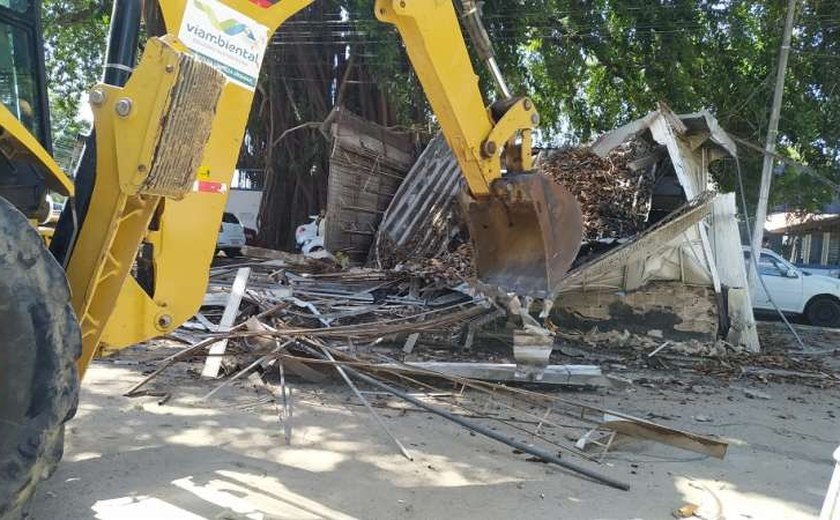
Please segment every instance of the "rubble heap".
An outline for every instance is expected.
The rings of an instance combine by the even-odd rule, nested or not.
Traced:
[[[471,244],[461,244],[452,251],[445,251],[433,258],[422,258],[409,260],[397,265],[395,269],[401,271],[405,270],[422,279],[439,287],[456,286],[464,282],[469,282],[475,279],[476,275],[473,260],[473,248]]]
[[[379,397],[385,395],[412,407],[504,444],[539,461],[551,463],[610,487],[627,490],[629,485],[587,463],[597,464],[609,447],[590,439],[625,432],[722,459],[728,446],[720,440],[668,427],[545,392],[499,384],[497,374],[513,371],[514,364],[414,361],[431,353],[414,353],[430,346],[469,351],[476,329],[504,315],[490,300],[447,288],[429,282],[407,270],[343,269],[310,260],[295,261],[290,256],[266,261],[245,261],[212,269],[208,293],[201,311],[172,337],[189,345],[162,360],[156,369],[126,392],[129,397],[148,395],[161,397],[160,404],[171,398],[172,385],[158,378],[153,389],[143,389],[175,364],[192,375],[198,372],[194,364],[203,362],[202,377],[210,384],[201,401],[226,398],[220,391],[237,381],[254,389],[258,400],[241,404],[248,407],[267,406],[276,414],[287,444],[292,442],[294,417],[291,385],[306,384],[327,385],[329,379],[344,382],[360,404],[366,408],[402,455],[413,461],[410,450],[391,432],[376,410]],[[584,389],[607,384],[598,367],[581,365],[551,365],[544,368],[557,384]]]
[[[635,172],[629,165],[636,156],[631,146],[618,147],[603,159],[587,148],[575,148],[571,147],[554,152],[542,164],[543,173],[566,187],[579,201],[583,215],[584,237],[589,240],[608,238],[626,238],[643,230],[646,226],[653,186],[653,181],[644,169]]]

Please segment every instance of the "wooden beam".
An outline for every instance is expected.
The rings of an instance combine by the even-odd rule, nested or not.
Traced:
[[[238,270],[222,317],[218,327],[218,332],[226,332],[232,327],[237,316],[238,312],[247,284],[251,270],[248,266]],[[208,357],[201,375],[208,378],[217,378],[222,364],[222,356],[226,349],[228,339],[223,339],[210,346]]]

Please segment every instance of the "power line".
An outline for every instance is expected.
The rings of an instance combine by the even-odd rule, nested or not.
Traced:
[[[795,161],[774,151],[772,152],[763,148],[757,144],[743,138],[734,135],[730,133],[729,135],[737,142],[745,147],[762,154],[771,156],[774,159],[789,165],[797,171],[804,173],[808,175],[831,188],[836,193],[840,193],[840,184],[837,183],[822,175],[813,168],[807,165]]]

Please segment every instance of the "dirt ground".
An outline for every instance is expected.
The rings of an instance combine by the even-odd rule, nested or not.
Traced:
[[[647,383],[574,394],[574,399],[658,421],[666,425],[722,437],[731,443],[724,461],[645,441],[632,441],[615,447],[599,470],[632,484],[628,493],[598,485],[548,465],[527,461],[525,456],[426,413],[381,411],[388,425],[414,455],[413,463],[402,457],[363,408],[358,405],[338,380],[327,385],[294,383],[293,439],[287,446],[273,404],[259,404],[253,388],[246,383],[231,385],[205,403],[197,399],[218,384],[195,377],[196,364],[180,363],[154,386],[172,392],[172,399],[161,405],[158,397],[125,398],[122,394],[170,351],[137,346],[107,360],[97,361],[87,374],[78,415],[68,427],[66,456],[53,477],[39,487],[31,514],[36,520],[71,519],[125,520],[136,519],[208,520],[215,519],[420,519],[473,518],[668,519],[673,510],[689,502],[699,505],[698,519],[811,519],[819,512],[832,470],[831,452],[840,444],[840,389],[741,380],[725,382],[700,375],[681,376],[679,386],[662,373],[619,375]],[[745,389],[757,389],[764,398],[748,397]]]

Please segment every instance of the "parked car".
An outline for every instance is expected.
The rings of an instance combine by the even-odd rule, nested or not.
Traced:
[[[246,239],[244,227],[233,213],[224,212],[216,245],[216,251],[224,251],[227,257],[235,257],[241,255],[242,251],[242,246],[246,245]]]
[[[840,266],[833,265],[803,264],[798,263],[794,265],[802,271],[808,273],[822,275],[834,278],[840,278]]]
[[[46,198],[50,208],[49,216],[46,223],[57,223],[62,212],[63,211],[66,199],[62,200],[58,200],[58,198],[53,196],[47,193]]]
[[[324,242],[325,228],[325,220],[319,215],[310,216],[310,223],[301,225],[296,228],[296,242],[301,251],[305,255],[309,255],[316,252],[325,250]]]
[[[762,248],[758,264],[760,275],[768,291],[759,283],[751,292],[753,306],[756,310],[771,311],[776,310],[767,295],[767,291],[777,306],[786,313],[804,316],[811,325],[840,328],[840,280],[826,276],[809,273],[798,268],[771,250]],[[744,257],[749,270],[750,252],[749,247],[744,247]]]

